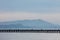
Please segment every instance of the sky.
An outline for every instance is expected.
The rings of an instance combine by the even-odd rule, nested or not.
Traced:
[[[59,0],[0,0],[0,11],[15,11],[28,12],[60,12],[60,4]]]
[[[3,21],[17,20],[21,20],[24,19],[22,20],[27,19],[42,19],[46,21],[58,24],[60,24],[60,17],[59,19],[60,15],[60,0],[0,0],[0,22]]]

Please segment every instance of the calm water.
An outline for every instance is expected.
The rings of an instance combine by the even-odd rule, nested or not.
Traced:
[[[60,40],[60,33],[0,33],[0,40]]]

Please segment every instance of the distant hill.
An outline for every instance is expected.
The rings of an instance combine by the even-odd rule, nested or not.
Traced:
[[[0,30],[1,28],[4,29],[18,29],[23,28],[27,28],[30,29],[28,28],[35,29],[59,29],[60,27],[60,25],[56,25],[42,20],[38,19],[39,20],[20,20],[7,22],[0,22]]]

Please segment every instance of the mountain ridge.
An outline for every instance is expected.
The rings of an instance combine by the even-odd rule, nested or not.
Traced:
[[[34,28],[38,29],[36,28],[43,29],[53,29],[51,28],[55,29],[59,29],[60,27],[60,25],[56,25],[45,21],[43,20],[39,20],[41,19],[37,20],[20,20],[7,22],[1,22],[0,24],[0,28],[11,28],[9,29],[14,28],[16,29],[17,27],[18,29],[21,28]]]

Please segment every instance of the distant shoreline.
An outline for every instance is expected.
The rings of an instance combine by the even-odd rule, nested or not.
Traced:
[[[0,32],[17,32],[15,33],[19,32],[22,33],[20,32],[25,33],[60,33],[60,30],[0,30]]]

